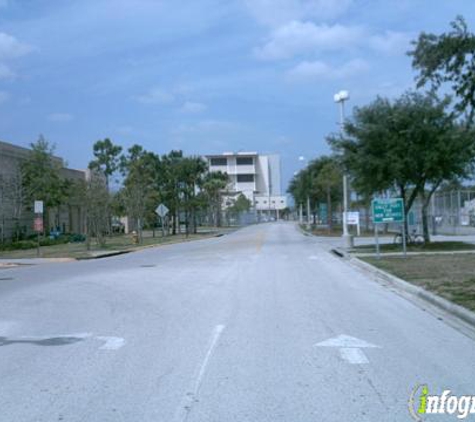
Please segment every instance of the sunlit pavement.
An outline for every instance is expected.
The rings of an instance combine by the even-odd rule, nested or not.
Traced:
[[[434,393],[448,388],[455,394],[475,394],[475,342],[442,320],[420,308],[328,252],[315,238],[305,236],[291,223],[274,223],[248,227],[224,237],[162,247],[96,261],[48,264],[0,270],[0,404],[2,421],[110,421],[219,422],[399,421],[410,420],[407,401],[416,384],[426,383]],[[447,416],[434,416],[435,420],[456,420]]]

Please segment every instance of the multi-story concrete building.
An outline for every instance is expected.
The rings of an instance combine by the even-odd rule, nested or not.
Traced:
[[[32,150],[0,141],[0,240],[10,238],[16,231],[25,235],[33,234],[33,217],[32,204],[25,204],[24,195],[22,191],[21,174],[21,163],[28,158]],[[50,210],[46,229],[57,229],[67,233],[82,233],[84,229],[84,214],[81,204],[74,204],[70,203],[58,209]],[[60,168],[60,176],[66,179],[75,180],[85,180],[86,173],[83,171],[66,168],[63,161],[60,157],[53,157],[53,163]]]
[[[268,155],[262,155],[255,152],[226,152],[221,154],[216,154],[206,155],[210,171],[220,171],[228,174],[229,180],[228,191],[226,196],[231,197],[235,197],[241,193],[245,195],[251,202],[253,209],[261,213],[278,218],[280,211],[287,207],[287,197],[281,193],[281,170],[280,157],[274,154]]]

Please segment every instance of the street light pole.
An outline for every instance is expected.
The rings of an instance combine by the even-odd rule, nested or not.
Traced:
[[[353,247],[353,236],[349,234],[347,221],[348,207],[348,182],[346,172],[343,175],[343,239],[344,247],[349,249]],[[344,105],[345,101],[349,100],[349,95],[348,91],[341,91],[334,95],[334,101],[340,105],[340,131],[343,136],[344,130],[344,124],[345,114]]]

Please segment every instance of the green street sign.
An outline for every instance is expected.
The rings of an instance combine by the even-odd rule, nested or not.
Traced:
[[[323,203],[320,203],[319,206],[319,216],[321,221],[326,223],[328,219],[328,209],[327,204]]]
[[[373,223],[377,224],[384,223],[402,223],[404,220],[404,206],[402,198],[390,198],[388,199],[374,199],[372,203],[373,219]]]

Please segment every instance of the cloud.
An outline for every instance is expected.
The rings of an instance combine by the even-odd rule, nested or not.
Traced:
[[[377,35],[370,37],[369,42],[370,47],[375,51],[390,55],[396,55],[407,52],[410,47],[410,43],[413,38],[411,34],[407,33],[390,31],[386,31],[383,35]]]
[[[322,79],[345,79],[369,70],[369,64],[362,59],[353,59],[340,66],[332,66],[325,62],[321,61],[315,61],[311,62],[307,61],[303,61],[289,71],[288,76],[291,80],[300,82],[304,81]]]
[[[20,57],[25,55],[31,52],[32,48],[28,45],[19,41],[14,37],[10,35],[0,31],[0,60],[11,59]]]
[[[265,60],[273,60],[290,58],[298,54],[327,50],[339,50],[344,49],[359,43],[364,38],[365,32],[362,28],[343,26],[338,24],[334,25],[326,25],[328,24],[317,25],[311,22],[293,21],[272,31],[270,38],[262,47],[256,49],[255,53],[258,58]]]
[[[146,104],[167,104],[171,103],[175,100],[175,96],[172,94],[164,91],[159,88],[153,88],[147,93],[134,98],[141,103]]]
[[[0,91],[0,104],[2,104],[9,100],[10,96],[7,92],[3,91]]]
[[[332,19],[346,12],[352,4],[354,0],[245,0],[245,4],[248,10],[257,22],[264,25],[277,26],[294,20],[311,19],[323,20],[324,19]]]
[[[73,120],[73,116],[71,114],[67,113],[53,113],[47,116],[49,121],[54,122],[62,123],[63,122],[69,122]]]
[[[197,114],[206,111],[207,107],[206,105],[202,103],[186,101],[180,109],[181,113],[193,114]]]
[[[0,63],[0,79],[12,79],[16,77],[16,74],[6,65],[2,63]]]

